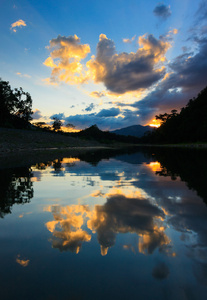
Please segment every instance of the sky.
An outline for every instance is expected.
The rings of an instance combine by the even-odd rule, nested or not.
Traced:
[[[0,0],[0,34],[1,38],[0,57],[0,76],[2,80],[9,81],[12,88],[22,87],[25,92],[29,92],[33,101],[33,121],[51,123],[54,117],[58,117],[65,124],[71,123],[77,129],[83,129],[95,124],[102,130],[112,130],[138,124],[145,125],[152,124],[156,125],[155,116],[175,109],[180,110],[207,85],[207,1],[180,0],[166,1],[161,2],[152,0],[101,0],[97,1],[75,0],[17,0]]]

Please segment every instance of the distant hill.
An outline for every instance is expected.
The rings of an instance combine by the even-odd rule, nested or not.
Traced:
[[[131,126],[119,129],[112,131],[110,132],[113,133],[126,136],[131,135],[129,136],[141,137],[148,131],[152,132],[151,131],[154,129],[150,126],[134,125],[132,126]]]
[[[124,136],[118,135],[114,133],[106,131],[103,131],[98,128],[97,125],[92,125],[92,126],[81,131],[76,133],[70,133],[70,136],[75,137],[81,138],[85,139],[90,140],[90,139],[95,140],[101,143],[110,144],[115,142],[126,143],[131,143],[135,144],[139,143],[139,139],[135,136]]]

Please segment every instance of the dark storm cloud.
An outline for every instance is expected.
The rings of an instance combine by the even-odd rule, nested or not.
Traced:
[[[171,13],[170,6],[169,6],[162,4],[158,4],[153,11],[154,15],[160,18],[165,19],[166,19],[171,16]]]

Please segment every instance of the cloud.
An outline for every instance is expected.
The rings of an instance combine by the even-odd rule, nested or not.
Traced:
[[[31,78],[31,76],[27,74],[23,74],[19,72],[18,72],[15,74],[21,77],[30,78]]]
[[[54,114],[50,116],[50,119],[52,119],[56,118],[60,120],[64,120],[65,118],[65,117],[64,113],[57,113],[59,114]]]
[[[37,120],[43,117],[40,110],[37,109],[36,108],[33,112],[32,116],[33,120]]]
[[[57,82],[61,81],[72,84],[76,83],[76,84],[85,82],[87,80],[87,76],[84,70],[83,66],[80,61],[84,59],[90,52],[90,46],[87,44],[80,44],[80,40],[77,35],[65,37],[59,35],[56,39],[52,39],[48,48],[50,51],[50,56],[45,60],[44,64],[48,67],[52,68],[51,78],[51,82]]]
[[[23,267],[27,267],[29,264],[30,260],[28,260],[20,259],[20,255],[18,255],[16,259],[16,262],[22,266]]]
[[[90,53],[90,46],[87,44],[80,44],[80,40],[76,35],[67,37],[63,37],[59,35],[56,39],[52,39],[48,48],[51,52],[49,57],[45,60],[44,64],[52,69],[50,81],[52,83],[62,81],[71,84],[87,83],[89,79],[96,83],[103,83],[108,91],[117,95],[148,88],[152,86],[165,76],[165,68],[163,64],[165,61],[165,55],[167,51],[171,46],[170,42],[155,38],[153,35],[148,35],[140,36],[138,40],[139,48],[136,52],[126,53],[124,52],[117,54],[114,42],[107,38],[105,34],[101,34],[97,46],[97,52],[95,57],[94,54],[88,62],[84,65],[81,61]],[[91,96],[100,97],[105,96],[104,92],[92,92]]]
[[[167,6],[161,3],[159,3],[155,8],[153,11],[154,15],[160,18],[165,19],[166,19],[171,16],[171,13],[170,6]]]
[[[96,91],[94,91],[90,93],[90,96],[97,98],[104,97],[105,96],[105,92],[104,91],[100,92]]]
[[[171,43],[156,39],[153,35],[141,36],[138,41],[140,47],[135,54],[134,52],[128,53],[124,53],[117,54],[114,42],[103,34],[101,34],[99,40],[96,57],[94,57],[86,64],[90,71],[92,79],[97,83],[102,82],[106,87],[110,91],[117,94],[123,94],[132,91],[149,88],[163,77],[165,73],[165,68],[157,64],[165,60],[165,53],[170,48],[170,44]]]
[[[53,221],[50,221],[45,224],[48,230],[53,234],[52,241],[53,248],[57,248],[61,251],[68,251],[68,250],[72,252],[79,253],[81,247],[83,242],[89,242],[91,239],[91,235],[89,234],[81,228],[84,223],[84,218],[90,216],[90,212],[87,206],[81,205],[74,205],[63,207],[58,205],[48,206],[47,211],[52,212],[54,219]],[[59,227],[59,230],[56,230],[56,227]]]
[[[119,108],[113,108],[109,109],[102,109],[98,114],[97,112],[96,117],[105,117],[105,118],[118,116],[120,112]]]
[[[126,43],[132,43],[135,39],[136,35],[134,36],[130,39],[126,38],[123,38],[123,42]]]
[[[128,110],[126,109],[121,112],[119,108],[112,108],[110,109],[104,109],[97,113],[83,114],[79,114],[71,116],[65,117],[65,121],[73,124],[79,129],[84,129],[95,124],[101,129],[104,130],[111,130],[128,126],[138,124],[139,120],[139,115],[137,114],[138,110],[134,112],[135,111]],[[119,116],[120,112],[122,114]]]
[[[169,64],[170,72],[160,84],[150,93],[144,98],[140,101],[135,102],[132,106],[138,109],[140,117],[140,121],[148,123],[155,115],[155,114],[165,112],[175,108],[175,109],[179,109],[186,105],[189,100],[194,97],[206,86],[207,80],[207,59],[206,55],[207,51],[207,38],[200,39],[196,38],[195,40],[197,44],[197,51],[195,54],[191,52],[186,52],[178,56]]]
[[[149,238],[148,240],[151,241],[151,237],[153,237],[153,234],[165,236],[164,233],[159,231],[158,227],[155,226],[155,219],[164,216],[163,211],[156,206],[152,205],[148,199],[144,199],[132,198],[119,194],[108,197],[107,202],[103,205],[96,205],[95,210],[91,217],[87,223],[88,227],[92,230],[97,232],[97,236],[101,249],[102,255],[106,254],[109,247],[112,247],[115,243],[117,233],[136,233],[139,235],[148,234]],[[151,253],[158,247],[162,247],[163,243],[163,240],[158,238],[156,242],[157,243],[153,243],[153,249],[149,250],[149,253]],[[165,237],[167,243],[170,241]]]
[[[25,22],[26,21],[24,21],[20,19],[21,20],[15,21],[17,22],[12,23],[10,29],[14,32],[18,31],[17,30],[16,28],[18,27],[22,28],[21,27],[27,26]]]
[[[85,111],[92,111],[95,107],[94,103],[91,103],[87,108],[86,106]]]

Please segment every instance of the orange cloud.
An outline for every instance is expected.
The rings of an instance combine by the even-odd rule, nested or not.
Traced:
[[[24,21],[20,19],[21,20],[15,21],[17,22],[12,23],[10,29],[14,32],[18,31],[16,29],[16,27],[22,27],[27,26],[25,22],[26,21]]]
[[[31,260],[26,260],[20,259],[20,255],[18,255],[16,259],[16,262],[22,266],[23,267],[27,267],[30,261]]]
[[[87,80],[87,76],[83,66],[80,61],[86,57],[90,51],[90,46],[87,44],[80,44],[80,40],[76,35],[67,37],[63,36],[63,37],[59,35],[56,39],[51,39],[49,48],[47,47],[50,51],[50,56],[45,60],[44,64],[48,67],[52,68],[51,79],[50,81],[53,83],[55,82],[62,81],[72,84],[77,84],[85,82]]]

